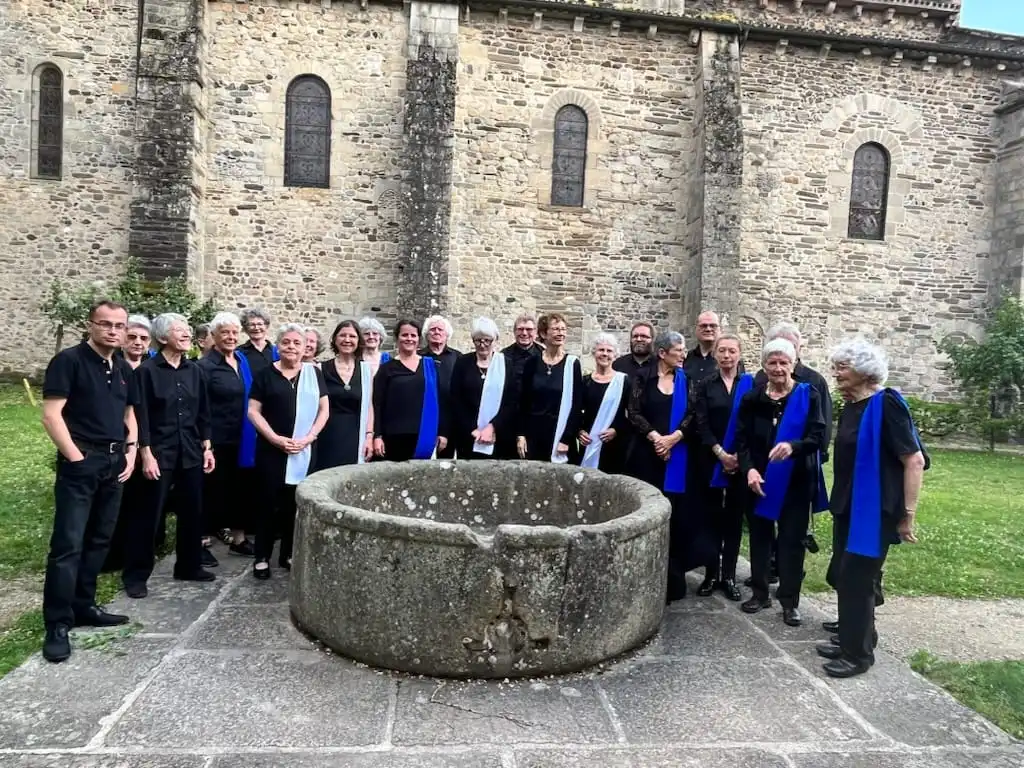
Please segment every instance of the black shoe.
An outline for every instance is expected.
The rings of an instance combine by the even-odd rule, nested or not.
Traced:
[[[184,581],[211,582],[216,580],[216,575],[199,567],[194,571],[185,573],[175,571],[172,577],[176,580]]]
[[[838,647],[830,643],[821,643],[816,645],[816,651],[818,655],[824,658],[832,660],[840,659],[843,655],[842,650]]]
[[[837,678],[849,678],[866,672],[870,669],[870,665],[858,663],[844,658],[840,658],[823,664],[823,669],[829,676]]]
[[[740,590],[736,585],[734,579],[725,579],[717,582],[716,586],[730,601],[739,601],[743,598]]]
[[[802,616],[797,608],[784,608],[783,613],[783,620],[786,625],[793,627],[797,627],[802,625]]]
[[[271,570],[269,566],[269,562],[265,560],[259,560],[254,563],[253,570],[253,576],[258,579],[263,580],[269,579],[271,575]],[[262,568],[257,568],[261,565],[266,566]]]
[[[746,613],[753,614],[771,607],[771,600],[768,598],[763,599],[756,597],[752,597],[741,604],[741,609]]]
[[[75,627],[112,627],[129,623],[129,617],[125,615],[110,613],[103,610],[96,606],[93,606],[80,613],[76,613],[74,624]]]
[[[71,647],[68,633],[70,628],[65,623],[58,623],[47,628],[41,654],[48,662],[59,663],[68,659],[71,654]]]
[[[219,562],[217,559],[208,549],[204,548],[201,552],[201,556],[200,560],[202,568],[210,568],[219,566]]]
[[[239,543],[230,542],[229,547],[229,554],[247,557],[254,557],[255,552],[253,546],[248,540],[244,539]]]
[[[697,595],[703,597],[712,596],[716,583],[715,579],[705,578],[697,590]]]
[[[135,584],[125,585],[125,589],[126,595],[130,598],[138,599],[148,597],[148,589],[145,583],[140,584]]]
[[[836,634],[839,632],[839,624],[838,620],[836,621],[828,621],[822,622],[822,627],[825,631],[829,633]]]

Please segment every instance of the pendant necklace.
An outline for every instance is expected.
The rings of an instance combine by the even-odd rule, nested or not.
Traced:
[[[486,375],[487,369],[488,368],[477,365],[478,370],[480,374],[481,379],[484,380],[486,379]]]

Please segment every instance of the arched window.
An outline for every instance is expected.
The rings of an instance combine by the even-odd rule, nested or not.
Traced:
[[[33,127],[33,174],[35,178],[60,180],[62,176],[63,136],[63,76],[60,68],[47,63],[38,69],[35,84],[34,105],[35,119]]]
[[[569,104],[560,108],[556,114],[554,122],[551,204],[557,206],[583,206],[588,128],[588,119],[584,110],[577,106]]]
[[[865,143],[855,152],[851,191],[848,232],[848,236],[853,239],[884,240],[888,184],[890,169],[890,158],[886,149],[877,143]]]
[[[285,186],[329,188],[330,175],[331,101],[330,90],[324,81],[315,76],[306,75],[295,78],[289,86],[286,97]]]

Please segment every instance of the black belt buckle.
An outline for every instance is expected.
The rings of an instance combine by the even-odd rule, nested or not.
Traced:
[[[108,453],[113,454],[124,453],[123,442],[110,442],[108,445]]]

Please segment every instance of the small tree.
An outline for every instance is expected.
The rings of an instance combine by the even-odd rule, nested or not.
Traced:
[[[40,308],[49,321],[54,334],[55,355],[62,347],[66,331],[85,332],[89,309],[104,298],[124,304],[130,314],[142,314],[151,318],[161,313],[172,312],[186,316],[193,325],[208,322],[216,312],[212,298],[201,302],[189,287],[184,277],[168,277],[161,281],[146,280],[135,259],[128,259],[123,273],[111,287],[102,281],[75,287],[58,278],[51,282]]]
[[[984,427],[990,438],[990,447],[994,445],[996,433],[1004,433],[1018,426],[1021,420],[1020,407],[1020,394],[1024,389],[1024,307],[1019,300],[1007,296],[1001,302],[985,328],[985,338],[980,344],[962,344],[947,338],[939,346],[950,358],[953,377],[963,391],[974,420]]]

